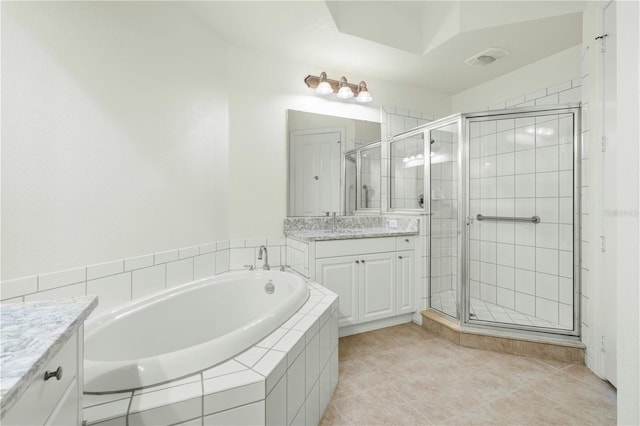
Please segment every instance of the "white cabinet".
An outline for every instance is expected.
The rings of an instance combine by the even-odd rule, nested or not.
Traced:
[[[415,237],[411,236],[389,237],[333,240],[310,242],[309,277],[338,294],[339,298],[339,326],[343,327],[382,320],[414,312],[415,286]]]
[[[381,253],[377,254],[364,255],[360,257],[359,280],[360,297],[359,322],[372,321],[396,315],[395,303],[396,299],[395,280],[395,253]]]
[[[22,395],[2,418],[2,425],[81,425],[81,396],[82,388],[78,384],[82,377],[82,330],[79,330],[65,343],[59,351],[41,370]]]
[[[397,253],[396,270],[396,280],[397,314],[414,313],[415,288],[415,272],[416,268],[415,255],[415,251],[400,251]]]
[[[317,259],[316,264],[316,281],[322,284],[339,296],[339,325],[342,326],[356,324],[359,322],[359,273],[360,265],[358,256],[347,256],[345,257]]]

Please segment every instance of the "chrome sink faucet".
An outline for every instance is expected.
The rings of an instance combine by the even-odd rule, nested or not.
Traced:
[[[332,231],[336,231],[336,212],[333,212],[332,217]]]
[[[262,260],[263,258],[263,250],[264,252],[264,261],[263,270],[270,270],[270,267],[268,263],[268,253],[267,248],[265,245],[261,245],[259,249],[258,260]]]

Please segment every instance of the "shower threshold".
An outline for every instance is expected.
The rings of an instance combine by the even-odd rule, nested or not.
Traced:
[[[458,345],[473,348],[561,361],[580,363],[584,364],[584,351],[586,347],[577,337],[544,335],[540,333],[528,333],[523,331],[473,326],[465,324],[461,326],[457,320],[433,309],[421,311],[422,325],[425,329]]]

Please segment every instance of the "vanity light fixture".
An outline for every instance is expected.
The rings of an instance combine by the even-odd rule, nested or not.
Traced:
[[[343,99],[348,99],[354,96],[353,90],[349,86],[347,81],[345,77],[343,76],[340,80],[338,94],[337,92],[337,97]]]
[[[341,99],[347,99],[355,97],[355,101],[363,103],[372,101],[373,99],[367,88],[366,83],[363,81],[356,85],[348,82],[344,75],[339,81],[327,78],[327,74],[323,71],[318,78],[317,76],[308,75],[304,80],[304,81],[308,87],[316,90],[316,93],[323,95],[328,95],[337,92],[337,97]]]

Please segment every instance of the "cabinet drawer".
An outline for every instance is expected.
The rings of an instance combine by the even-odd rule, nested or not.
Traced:
[[[397,251],[410,250],[414,250],[416,245],[417,236],[413,235],[406,236],[396,236],[396,247]]]
[[[392,252],[396,250],[396,245],[394,237],[381,237],[379,238],[368,238],[340,240],[318,241],[316,244],[316,257],[319,258],[366,254],[373,253]]]
[[[3,425],[41,425],[45,423],[56,407],[70,385],[75,383],[78,365],[78,343],[77,334],[74,334],[51,360],[44,366],[30,385],[2,419]],[[58,367],[62,367],[62,375],[60,381],[53,377],[45,382],[44,377],[45,371],[54,372]]]

